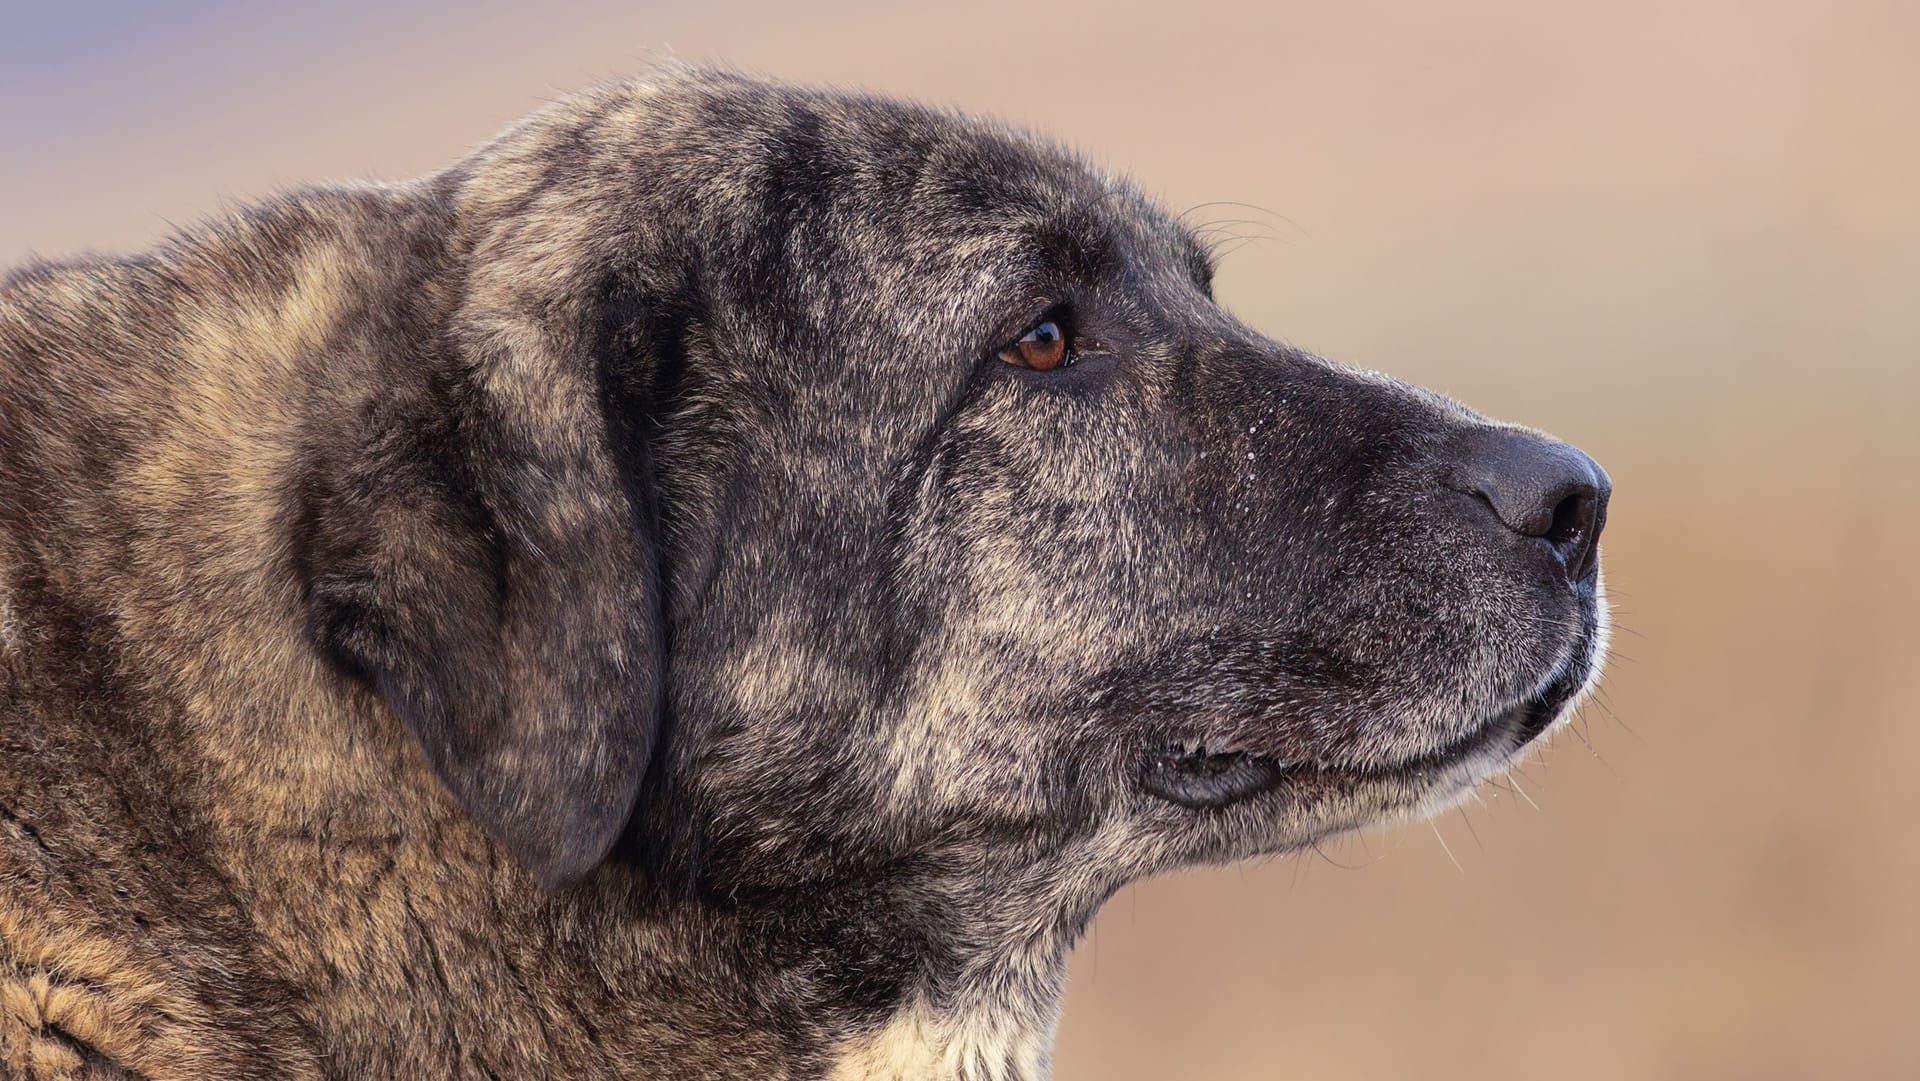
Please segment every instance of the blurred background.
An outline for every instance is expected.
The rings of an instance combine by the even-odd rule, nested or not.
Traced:
[[[232,203],[303,182],[431,171],[548,97],[676,55],[963,106],[1050,132],[1232,234],[1218,293],[1247,322],[1308,349],[1439,388],[1490,413],[1544,427],[1592,451],[1617,482],[1604,553],[1620,629],[1604,694],[1541,760],[1435,824],[1376,832],[1307,856],[1147,882],[1113,900],[1074,959],[1056,1063],[1058,1079],[1920,1079],[1920,729],[1909,688],[1920,660],[1920,422],[1920,6],[1902,0],[1333,3],[1239,0],[1224,4],[975,0],[954,10],[848,0],[823,5],[555,0],[536,5],[350,0],[319,6],[192,0],[25,5],[0,5],[0,261],[133,247]]]

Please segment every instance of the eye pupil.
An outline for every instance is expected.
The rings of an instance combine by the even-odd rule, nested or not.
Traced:
[[[1050,370],[1071,362],[1064,333],[1054,320],[1045,320],[1027,331],[1012,348],[1002,353],[1002,358],[1017,366],[1042,371]]]

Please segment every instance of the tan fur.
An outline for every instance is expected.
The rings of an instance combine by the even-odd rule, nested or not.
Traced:
[[[227,1041],[216,1020],[172,988],[172,974],[116,937],[44,925],[44,913],[27,915],[0,895],[0,1066],[34,1078],[118,1078],[135,1075],[155,1081],[197,1081],[222,1074],[224,1057],[218,1049]]]

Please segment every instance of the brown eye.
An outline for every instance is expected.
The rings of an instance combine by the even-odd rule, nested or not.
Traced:
[[[1034,326],[1010,347],[999,354],[1004,361],[1013,365],[1038,371],[1048,371],[1073,362],[1064,332],[1058,323],[1052,320],[1046,320]]]

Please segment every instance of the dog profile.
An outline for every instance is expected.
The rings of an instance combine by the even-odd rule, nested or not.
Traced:
[[[1045,1075],[1068,949],[1105,899],[1130,881],[1181,867],[1275,852],[1455,799],[1553,727],[1596,676],[1607,632],[1596,550],[1609,492],[1606,475],[1578,450],[1429,393],[1275,344],[1214,303],[1208,250],[1147,197],[1034,136],[925,107],[686,67],[557,102],[439,174],[408,183],[305,189],[178,235],[144,255],[25,266],[0,285],[0,1077],[12,1079],[555,1078],[1024,1080]]]

